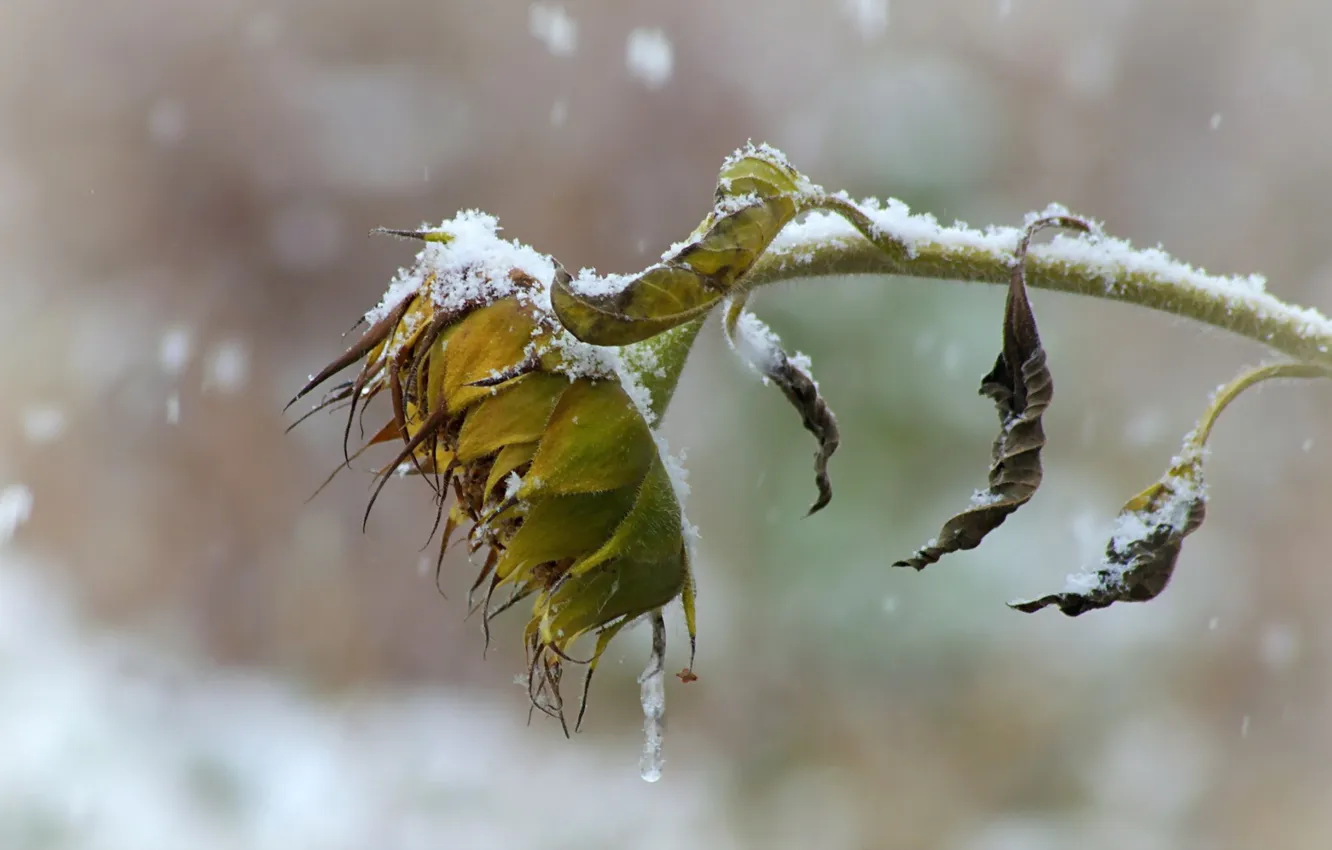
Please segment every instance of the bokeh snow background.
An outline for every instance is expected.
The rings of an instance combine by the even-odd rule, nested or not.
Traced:
[[[639,269],[698,223],[723,156],[750,137],[782,147],[813,180],[861,194],[895,195],[944,219],[1011,224],[1053,200],[1218,273],[1263,272],[1280,296],[1332,309],[1332,152],[1331,9],[1317,0],[928,0],[885,2],[462,2],[11,0],[0,14],[0,394],[0,487],[29,487],[32,513],[0,552],[0,848],[938,847],[975,850],[1327,847],[1332,838],[1332,570],[1332,445],[1323,438],[1332,398],[1323,387],[1265,387],[1237,403],[1214,435],[1209,514],[1162,599],[1069,619],[1009,612],[1003,602],[1055,589],[1102,546],[1120,502],[1157,477],[1216,385],[1264,354],[1252,345],[1134,309],[1037,293],[1034,300],[1057,383],[1043,491],[984,546],[917,575],[886,566],[926,540],[982,479],[995,414],[974,390],[994,357],[1003,294],[996,289],[878,280],[824,282],[765,293],[754,306],[790,346],[806,351],[844,429],[831,507],[807,521],[812,445],[787,405],[706,333],[666,424],[669,441],[689,451],[692,517],[702,530],[699,682],[669,685],[665,777],[654,786],[637,778],[642,630],[618,643],[601,670],[585,732],[568,742],[547,722],[526,723],[517,618],[501,623],[487,659],[461,601],[471,569],[451,561],[441,599],[418,553],[433,518],[425,486],[390,486],[361,535],[366,477],[349,476],[303,504],[339,454],[340,423],[319,419],[287,436],[279,409],[308,373],[335,355],[350,319],[372,306],[411,248],[363,236],[372,226],[410,226],[477,206],[499,216],[507,231],[575,268]]]

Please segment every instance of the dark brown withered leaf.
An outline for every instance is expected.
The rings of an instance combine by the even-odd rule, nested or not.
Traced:
[[[1203,466],[1206,442],[1220,413],[1244,390],[1267,379],[1330,377],[1325,367],[1302,363],[1278,363],[1248,370],[1218,390],[1194,430],[1185,436],[1183,448],[1164,477],[1128,501],[1122,508],[1100,566],[1094,573],[1071,577],[1067,590],[1031,600],[1010,603],[1010,607],[1029,613],[1054,606],[1070,617],[1121,602],[1138,602],[1152,600],[1164,590],[1171,578],[1185,538],[1199,528],[1204,521],[1206,508]]]
[[[1040,230],[1051,226],[1090,231],[1088,223],[1069,216],[1049,216],[1030,223],[1016,248],[1004,316],[1002,349],[991,372],[982,379],[980,393],[992,399],[997,407],[1002,428],[992,447],[992,459],[987,490],[977,492],[967,508],[946,521],[937,537],[895,566],[922,569],[948,553],[975,548],[1012,513],[1031,499],[1042,479],[1040,452],[1046,443],[1041,419],[1053,396],[1053,383],[1025,286],[1025,258],[1031,237]]]
[[[1205,517],[1205,498],[1201,470],[1201,450],[1172,469],[1166,477],[1129,501],[1120,513],[1115,534],[1107,545],[1102,567],[1071,589],[1032,600],[1010,603],[1010,607],[1028,614],[1054,605],[1067,616],[1075,616],[1122,601],[1135,602],[1148,601],[1161,593],[1170,580],[1185,538],[1200,527]]]
[[[738,297],[731,302],[725,321],[727,337],[733,348],[767,381],[774,383],[801,415],[804,427],[819,441],[815,456],[815,468],[818,496],[806,515],[815,513],[828,505],[833,495],[827,468],[829,460],[838,447],[840,436],[835,416],[821,395],[817,384],[799,360],[787,354],[775,333],[752,313],[745,311],[745,297]]]

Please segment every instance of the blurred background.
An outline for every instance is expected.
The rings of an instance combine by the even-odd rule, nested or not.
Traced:
[[[487,659],[463,598],[474,568],[447,562],[441,598],[421,554],[434,517],[428,487],[415,479],[392,484],[361,534],[368,474],[347,475],[304,503],[340,457],[341,422],[320,416],[286,436],[282,404],[343,347],[342,332],[375,301],[413,247],[364,235],[373,226],[411,227],[474,206],[499,216],[508,233],[576,267],[625,272],[644,267],[705,214],[721,159],[749,138],[779,146],[815,181],[859,195],[893,195],[946,221],[1009,224],[1055,200],[1127,237],[1218,272],[1263,272],[1278,296],[1332,309],[1327,198],[1332,197],[1332,6],[1317,0],[976,0],[488,3],[477,0],[116,0],[9,0],[0,11],[0,485],[29,488],[32,515],[0,552],[0,846],[7,848],[912,848],[1009,850],[1332,847],[1332,588],[1328,421],[1332,395],[1324,386],[1266,386],[1235,404],[1214,435],[1208,522],[1184,549],[1175,580],[1160,599],[1071,618],[1008,611],[1005,601],[1050,592],[1100,553],[1119,505],[1163,472],[1213,388],[1266,351],[1166,315],[1042,292],[1033,297],[1057,384],[1043,490],[980,548],[917,574],[888,566],[926,540],[984,479],[996,414],[975,389],[997,351],[1002,292],[996,288],[886,279],[827,280],[766,291],[754,305],[791,346],[807,353],[844,430],[831,508],[807,521],[813,444],[780,394],[758,384],[711,330],[697,346],[665,430],[692,470],[689,512],[701,529],[699,682],[669,684],[665,777],[652,786],[637,777],[644,629],[616,642],[603,664],[584,732],[567,742],[551,721],[526,722],[519,612],[501,621]],[[686,661],[677,615],[672,664]]]

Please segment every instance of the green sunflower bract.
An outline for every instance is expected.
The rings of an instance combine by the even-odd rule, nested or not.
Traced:
[[[430,231],[394,233],[427,241],[414,267],[399,274],[380,305],[366,316],[369,327],[360,340],[301,389],[298,399],[346,367],[362,364],[356,378],[333,389],[315,409],[346,405],[349,431],[357,409],[384,394],[391,400],[392,418],[357,453],[377,443],[398,443],[398,455],[378,471],[375,492],[395,473],[422,475],[432,484],[443,521],[439,558],[456,532],[465,525],[469,551],[484,559],[473,588],[487,633],[492,617],[522,601],[531,600],[531,614],[525,633],[532,705],[564,722],[561,674],[571,660],[586,666],[587,682],[610,640],[627,624],[645,615],[659,624],[663,606],[682,598],[692,645],[694,632],[693,587],[680,497],[651,427],[651,397],[620,353],[579,342],[565,331],[550,308],[550,287],[569,276],[545,255],[497,238],[495,219],[470,211]],[[583,636],[595,636],[591,652],[580,658],[572,647]]]

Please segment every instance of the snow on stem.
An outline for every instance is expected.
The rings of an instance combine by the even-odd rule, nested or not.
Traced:
[[[1032,247],[1027,262],[1027,286],[1126,302],[1193,319],[1252,339],[1299,360],[1332,366],[1332,320],[1316,310],[1289,304],[1265,291],[1262,277],[1216,277],[1176,260],[1159,249],[1136,249],[1126,241],[1094,233],[1083,235],[1059,235],[1051,243]],[[1019,228],[972,229],[963,224],[943,227],[929,214],[913,214],[900,201],[854,203],[840,195],[835,213],[811,212],[801,221],[787,226],[740,284],[747,290],[791,279],[864,274],[909,276],[1008,285],[1014,251],[1022,232]],[[846,220],[843,208],[859,212],[857,226]],[[865,229],[877,237],[872,243],[864,234]]]

